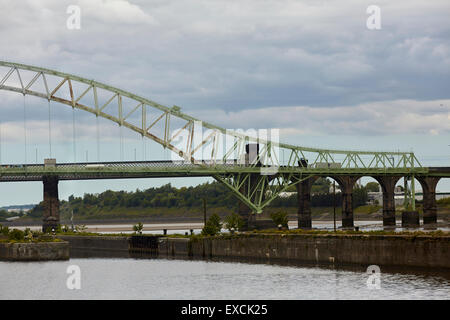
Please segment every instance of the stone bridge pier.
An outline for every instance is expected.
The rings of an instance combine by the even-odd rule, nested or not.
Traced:
[[[338,177],[331,177],[337,181],[341,189],[342,199],[342,228],[354,228],[353,203],[353,188],[356,182],[361,176],[340,176]]]
[[[377,180],[380,185],[381,189],[383,193],[383,226],[387,227],[396,225],[395,208],[395,194],[394,190],[398,180],[402,177],[398,176],[373,176],[374,179]]]
[[[377,180],[381,187],[383,194],[383,226],[388,227],[395,227],[396,223],[395,194],[394,190],[397,183],[401,176],[372,176]],[[332,177],[339,184],[342,194],[342,228],[354,228],[353,205],[353,187],[360,176],[334,176]],[[298,204],[298,228],[305,229],[312,229],[311,206],[311,189],[314,182],[318,177],[311,177],[297,184]],[[435,194],[437,185],[441,177],[416,177],[422,186],[423,194],[423,224],[433,224],[437,222],[437,208]]]
[[[59,209],[58,186],[58,177],[54,176],[43,176],[43,182],[44,190],[43,195],[44,199],[43,204],[43,223],[42,228],[43,232],[49,229],[56,228],[60,223]]]
[[[436,187],[441,177],[435,177],[431,176],[429,177],[417,177],[417,179],[420,183],[422,187],[423,195],[423,224],[433,224],[437,223],[437,208],[435,192],[436,192]]]
[[[354,228],[353,207],[353,189],[355,182],[361,177],[357,176],[337,176],[332,178],[337,181],[341,189],[342,195],[342,228]],[[311,199],[311,188],[314,182],[319,177],[311,177],[297,184],[298,204],[298,228],[305,229],[312,229],[311,209],[310,207]]]
[[[298,212],[297,216],[298,220],[298,228],[303,229],[312,229],[311,206],[311,189],[313,184],[318,177],[311,177],[301,182],[296,185],[297,190],[298,206]]]
[[[241,229],[242,231],[246,231],[251,229],[251,228],[254,224],[254,215],[251,210],[244,202],[240,201],[238,203],[238,213],[241,217],[243,221],[243,225]]]

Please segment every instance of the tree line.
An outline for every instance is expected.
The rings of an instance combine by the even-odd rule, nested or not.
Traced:
[[[24,212],[22,211],[17,212],[17,211],[8,212],[7,210],[1,209],[0,210],[0,222],[4,222],[7,221],[8,218],[19,216],[20,217],[24,215]]]
[[[60,203],[61,207],[70,208],[77,215],[83,215],[87,208],[95,207],[101,209],[124,208],[201,208],[205,198],[208,208],[226,208],[232,211],[237,211],[237,206],[239,201],[227,187],[221,183],[215,181],[202,184],[196,186],[175,188],[170,183],[159,187],[155,187],[144,190],[137,190],[133,192],[119,191],[114,191],[108,190],[102,193],[96,194],[87,193],[82,197],[70,196],[67,201],[63,199]],[[331,181],[325,178],[320,178],[313,185],[312,190],[311,205],[319,207],[328,207],[333,205],[340,206],[342,202],[342,198],[339,192],[334,195],[330,191]],[[297,194],[292,194],[286,197],[279,197],[270,204],[271,207],[297,207],[298,203]],[[367,200],[367,188],[357,186],[354,190],[353,199],[355,207],[366,204]],[[29,212],[28,216],[37,218],[42,217],[43,207],[42,202]],[[296,191],[295,187],[287,191]]]

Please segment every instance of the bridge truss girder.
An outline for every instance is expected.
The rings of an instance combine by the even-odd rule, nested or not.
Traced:
[[[221,182],[230,190],[255,213],[261,213],[263,209],[271,203],[274,199],[278,197],[281,192],[285,192],[289,187],[293,186],[310,177],[313,175],[300,175],[290,172],[292,173],[281,173],[273,175],[263,175],[256,173],[233,173],[217,175],[213,176],[216,180]]]

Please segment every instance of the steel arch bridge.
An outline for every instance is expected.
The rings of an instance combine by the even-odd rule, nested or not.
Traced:
[[[90,113],[98,117],[104,118],[129,129],[151,140],[172,151],[182,159],[178,164],[161,162],[158,166],[142,163],[135,165],[124,164],[91,166],[80,164],[59,165],[55,167],[38,165],[2,166],[0,170],[0,181],[29,181],[52,175],[65,179],[86,179],[167,176],[210,176],[223,183],[254,212],[261,213],[264,208],[283,191],[311,177],[344,175],[355,176],[406,176],[425,175],[429,174],[429,169],[422,166],[412,152],[389,152],[324,149],[298,146],[284,143],[268,138],[254,136],[234,130],[228,130],[208,122],[202,121],[182,112],[179,106],[168,107],[124,90],[78,76],[44,68],[10,62],[0,61],[0,65],[5,71],[0,77],[0,89],[38,97]],[[123,107],[124,98],[132,102],[134,107],[127,111]],[[171,124],[176,121],[182,124],[171,133]],[[219,143],[225,136],[230,142],[225,147]],[[204,146],[209,146],[207,158],[202,151]],[[182,145],[176,142],[181,136],[185,137]],[[100,102],[99,91],[107,98]],[[280,160],[280,154],[287,155]],[[156,130],[157,126],[163,129]]]

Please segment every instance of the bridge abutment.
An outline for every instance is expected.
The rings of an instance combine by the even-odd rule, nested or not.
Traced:
[[[416,177],[421,184],[423,193],[423,224],[433,224],[437,223],[437,211],[436,196],[435,191],[436,193],[436,187],[441,177],[436,177],[430,176],[432,177]]]
[[[395,187],[398,181],[402,177],[398,176],[373,176],[379,182],[381,189],[383,193],[383,226],[388,227],[396,225],[395,206]]]
[[[58,177],[54,176],[43,176],[44,193],[44,198],[43,205],[44,209],[43,216],[43,223],[42,228],[44,232],[49,229],[56,228],[60,224],[59,209],[58,184]]]

